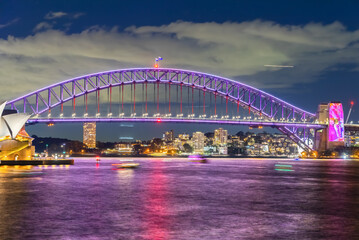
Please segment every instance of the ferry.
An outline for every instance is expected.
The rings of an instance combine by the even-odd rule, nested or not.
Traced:
[[[200,155],[192,155],[188,156],[189,161],[195,163],[208,163],[208,160],[202,156]]]
[[[122,162],[124,163],[115,164],[111,164],[114,166],[119,169],[128,168],[135,168],[139,167],[140,164],[139,163],[131,162]]]

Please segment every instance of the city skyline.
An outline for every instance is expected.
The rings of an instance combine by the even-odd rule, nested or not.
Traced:
[[[62,1],[40,1],[33,3],[22,1],[22,5],[9,2],[1,2],[0,35],[0,47],[2,66],[0,73],[0,81],[11,81],[11,84],[3,84],[1,98],[8,100],[56,82],[90,73],[130,67],[152,67],[156,56],[162,56],[161,67],[183,68],[215,74],[248,84],[263,90],[310,112],[315,112],[321,102],[342,101],[345,117],[348,112],[350,100],[355,102],[351,119],[358,119],[359,111],[357,111],[358,63],[356,43],[358,39],[358,17],[354,10],[358,4],[350,1],[339,4],[320,1],[313,3],[300,3],[294,8],[284,1],[279,1],[280,8],[262,1],[254,5],[244,2],[230,1],[226,4],[220,6],[214,1],[196,1],[190,9],[183,10],[176,5],[177,12],[159,11],[163,9],[171,9],[175,4],[157,2],[158,6],[147,2],[142,3],[149,9],[155,9],[162,13],[154,17],[151,11],[142,12],[136,20],[129,17],[136,7],[134,3],[122,3],[110,2],[103,4],[90,0],[87,5],[77,3],[66,4]],[[44,128],[40,126],[29,126],[29,133],[40,135]],[[79,126],[69,127],[73,139],[79,139],[81,135],[80,131],[75,131]],[[62,127],[55,125],[51,133],[61,137]],[[114,9],[124,9],[123,14],[110,16]],[[195,13],[202,8],[207,13],[197,18]],[[312,14],[319,5],[323,14]],[[141,133],[135,131],[131,137],[137,138]],[[179,6],[187,6],[190,2],[182,1]],[[30,8],[34,10],[30,16],[26,10]],[[174,124],[167,127],[177,129]],[[254,8],[258,10],[247,11]]]
[[[0,239],[187,239],[359,239],[358,227],[359,111],[359,1],[345,0],[288,1],[284,0],[184,0],[178,1],[120,0],[0,0]]]

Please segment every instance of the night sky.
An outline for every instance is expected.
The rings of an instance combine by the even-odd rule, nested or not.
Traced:
[[[152,67],[154,57],[161,56],[165,59],[161,66],[187,69],[215,74],[242,82],[261,89],[310,112],[315,112],[319,103],[331,101],[341,101],[347,114],[350,100],[356,101],[350,120],[359,122],[358,100],[359,78],[359,1],[186,1],[104,1],[80,0],[66,1],[48,0],[16,1],[6,0],[0,2],[0,100],[9,100],[53,83],[95,72],[132,67]],[[136,138],[149,138],[161,135],[164,130],[173,129],[177,132],[210,131],[219,126],[161,125],[137,124],[133,127],[122,127],[118,124],[99,125],[98,140],[116,141],[120,136],[132,136]],[[32,126],[28,128],[30,134],[81,139],[82,130],[81,125],[55,126],[50,129],[44,126]],[[293,68],[271,68],[263,66],[268,64],[283,65],[293,65]],[[230,127],[230,132],[235,133],[239,128]],[[118,134],[113,134],[115,128]]]

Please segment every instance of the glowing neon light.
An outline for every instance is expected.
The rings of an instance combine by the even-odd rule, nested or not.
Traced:
[[[216,119],[192,118],[190,119],[178,118],[172,117],[174,118],[165,118],[160,120],[164,122],[183,123],[199,123],[218,124],[241,125],[267,126],[272,127],[282,126],[291,127],[302,127],[318,129],[322,129],[326,125],[318,124],[301,124],[294,122],[260,122],[241,120],[224,120]],[[85,122],[91,121],[92,122],[157,122],[157,118],[141,117],[134,118],[134,117],[125,117],[121,118],[50,118],[52,119],[46,118],[39,118],[29,119],[27,123],[45,123],[52,122],[56,123]]]
[[[275,170],[278,171],[295,171],[292,169],[292,165],[286,164],[275,164]]]
[[[24,106],[24,102],[31,100],[30,107],[26,108],[27,104],[22,108],[24,112],[31,112],[37,115],[44,113],[68,101],[72,100],[72,98],[77,97],[111,87],[131,84],[147,82],[146,78],[151,82],[176,84],[186,86],[191,86],[197,89],[203,89],[203,91],[208,91],[220,96],[226,96],[232,101],[239,101],[241,106],[251,106],[251,112],[258,113],[262,112],[263,117],[275,119],[279,117],[280,112],[284,113],[286,111],[297,115],[292,119],[303,119],[305,115],[306,122],[314,123],[315,118],[315,114],[305,111],[256,88],[250,86],[233,80],[209,74],[186,70],[162,68],[157,60],[158,68],[143,68],[121,69],[95,73],[90,74],[70,79],[39,89],[36,91],[25,95],[11,101],[6,105],[16,110],[18,106]],[[64,88],[65,84],[78,82],[82,86],[87,80],[94,77],[100,77],[103,81],[103,86],[91,88],[85,91],[86,87],[81,87],[82,90],[78,92],[71,97],[65,98],[61,93],[57,94],[55,87]],[[229,92],[233,87],[243,92],[243,94],[253,94],[250,96],[256,96],[254,102],[248,102],[243,99],[233,96]],[[281,131],[294,137],[296,142],[298,142],[308,150],[313,149],[308,143],[297,134],[286,128],[280,128]],[[50,98],[42,99],[45,103],[43,108],[39,103],[42,101],[33,101],[35,97],[49,92],[56,93],[53,98],[51,103]],[[198,80],[207,78],[212,79],[207,83],[193,83],[188,82],[188,76],[198,76]],[[113,76],[122,76],[121,74],[128,74],[128,81],[122,81],[118,79],[112,83],[108,80]],[[216,78],[217,83],[227,87],[221,90],[212,89],[211,85]],[[272,103],[270,108],[260,107],[262,102],[266,99],[270,99]],[[277,105],[282,107],[282,111],[274,111],[273,107]],[[178,81],[171,81],[175,75],[178,76]],[[307,124],[303,124],[303,127],[310,128]],[[255,103],[259,99],[259,108]],[[96,86],[95,82],[90,84]],[[134,122],[137,120],[132,120],[129,122]],[[308,138],[307,133],[304,138]],[[97,120],[101,122],[106,120]],[[279,123],[271,124],[273,126]],[[155,74],[152,73],[155,69]],[[171,78],[167,79],[169,75]],[[296,124],[295,127],[300,126]]]
[[[274,166],[279,167],[292,167],[292,165],[287,165],[277,164]]]
[[[329,103],[329,125],[328,127],[329,131],[328,133],[330,142],[344,142],[344,120],[342,104],[340,103]]]
[[[239,82],[237,81],[210,74],[203,73],[199,72],[179,69],[166,69],[164,68],[159,71],[167,72],[170,73],[174,71],[179,71],[185,74],[199,74],[205,77],[215,78],[225,82],[229,84],[234,84],[239,87],[244,87],[249,89],[252,91],[262,94],[262,96],[265,96],[284,105],[286,107],[290,108],[294,108],[296,112],[303,113],[311,117],[317,116],[313,113],[308,112],[278,98],[261,90]],[[122,69],[100,72],[94,73],[77,77],[47,86],[17,98],[10,101],[6,104],[10,107],[20,101],[24,101],[27,98],[35,95],[44,91],[48,91],[48,90],[59,86],[86,78],[90,77],[107,75],[115,73],[124,72],[142,72],[146,73],[151,68],[132,68],[128,69]],[[49,109],[47,108],[43,110],[34,111],[35,114],[41,114]],[[61,103],[51,104],[51,107],[55,107]],[[91,90],[87,93],[94,91],[96,90]],[[136,79],[132,81],[137,81]],[[65,102],[69,100],[63,101]]]
[[[293,171],[295,170],[289,169],[274,169],[277,171]]]

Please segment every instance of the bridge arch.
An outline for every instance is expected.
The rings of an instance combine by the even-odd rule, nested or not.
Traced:
[[[116,86],[140,83],[152,83],[178,85],[199,89],[225,98],[240,105],[253,113],[266,119],[301,120],[307,122],[315,122],[315,114],[309,112],[297,107],[261,90],[231,79],[200,72],[179,69],[159,68],[134,68],[132,69],[122,69],[96,73],[86,75],[66,80],[40,89],[15,99],[8,102],[8,106],[19,111],[36,115],[41,114],[66,102],[72,100],[89,93]],[[302,147],[306,149],[311,148],[302,136],[310,133],[300,132],[299,128],[276,127],[282,132],[288,135],[292,140],[296,142]]]

